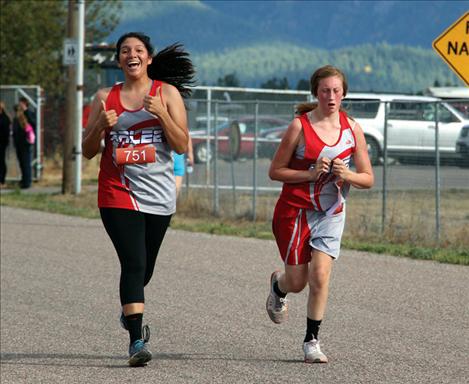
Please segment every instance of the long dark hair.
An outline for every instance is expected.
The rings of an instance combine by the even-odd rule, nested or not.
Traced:
[[[148,36],[139,32],[130,32],[121,36],[116,44],[116,55],[117,61],[119,56],[121,46],[125,39],[133,37],[139,39],[145,46],[148,52],[153,58],[152,63],[148,66],[147,71],[149,77],[154,80],[159,80],[170,84],[176,87],[184,98],[190,97],[192,91],[189,87],[193,86],[195,82],[194,78],[195,74],[195,69],[189,57],[189,53],[185,51],[183,45],[178,42],[171,45],[163,49],[153,56],[154,49]]]
[[[183,45],[179,43],[175,43],[158,52],[154,57],[147,71],[150,78],[160,80],[171,84],[177,88],[183,97],[190,97],[192,91],[189,87],[194,85],[195,81],[194,79],[195,71],[194,67],[188,53],[184,49]]]

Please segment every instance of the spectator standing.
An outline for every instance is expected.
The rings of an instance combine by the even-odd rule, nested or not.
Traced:
[[[19,102],[19,107],[23,110],[25,115],[28,122],[32,127],[34,131],[35,134],[36,132],[36,120],[35,115],[33,111],[31,111],[28,99],[25,97],[20,97]]]
[[[11,119],[5,108],[5,105],[3,101],[0,101],[0,188],[4,188],[6,186],[5,183],[7,170],[6,155],[6,151],[9,143],[11,131]]]
[[[36,127],[33,113],[29,109],[29,104],[27,98],[21,98],[18,105],[15,108],[15,116],[13,120],[13,139],[15,146],[16,153],[20,167],[21,175],[20,188],[25,189],[30,188],[32,180],[32,142],[28,140],[29,136],[27,131],[32,129],[34,134]]]

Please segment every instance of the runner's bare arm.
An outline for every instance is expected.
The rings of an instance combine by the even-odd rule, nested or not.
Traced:
[[[271,179],[287,183],[298,183],[315,181],[319,176],[321,174],[329,171],[330,161],[328,158],[320,158],[316,163],[314,169],[306,170],[296,170],[289,167],[289,163],[292,156],[298,145],[304,142],[302,130],[302,126],[300,120],[295,118],[289,126],[275,154],[270,167],[269,176]]]
[[[110,91],[110,88],[105,88],[98,91],[92,103],[90,114],[84,135],[82,146],[82,151],[84,156],[89,159],[93,158],[99,151],[101,141],[104,136],[105,128],[115,125],[117,122],[117,116],[115,110],[105,111],[105,101]]]

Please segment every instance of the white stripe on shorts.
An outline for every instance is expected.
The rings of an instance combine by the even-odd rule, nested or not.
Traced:
[[[297,217],[295,221],[295,225],[289,243],[285,260],[284,264],[288,264],[288,260],[290,253],[290,252],[296,233],[298,233],[298,237],[295,252],[295,265],[298,265],[298,248],[301,236],[300,237],[301,231],[301,218],[303,210],[304,209],[299,209],[299,211]]]

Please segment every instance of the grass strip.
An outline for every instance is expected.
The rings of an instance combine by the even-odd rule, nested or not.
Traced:
[[[85,190],[79,195],[70,195],[43,193],[26,193],[19,190],[8,193],[3,193],[0,198],[1,205],[35,210],[94,219],[99,219],[99,212],[96,206],[96,191],[89,191]],[[382,254],[385,254],[423,260],[432,260],[437,262],[462,265],[469,265],[469,249],[435,248],[422,247],[414,245],[391,243],[380,238],[371,239],[360,241],[348,239],[345,234],[343,241],[343,248]],[[171,228],[188,231],[208,233],[218,235],[225,235],[273,240],[270,222],[254,222],[246,220],[231,220],[212,217],[205,217],[197,218],[185,216],[178,212],[174,217],[171,224]]]

